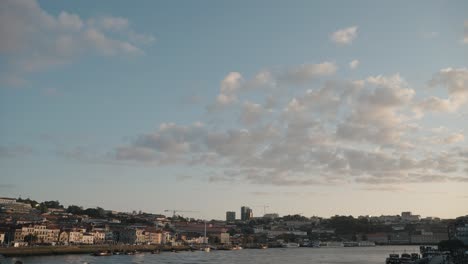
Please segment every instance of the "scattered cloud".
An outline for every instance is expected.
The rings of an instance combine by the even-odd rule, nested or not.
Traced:
[[[0,2],[0,54],[4,55],[9,66],[8,78],[5,84],[16,85],[21,85],[26,73],[40,71],[63,65],[71,62],[78,56],[92,53],[105,56],[124,55],[134,55],[143,54],[142,45],[152,44],[154,37],[150,35],[138,34],[131,29],[130,24],[127,19],[116,17],[89,18],[87,21],[78,15],[62,10],[56,17],[42,9],[37,1],[19,1],[8,0]]]
[[[468,69],[464,68],[447,68],[441,70],[433,76],[432,80],[428,84],[433,88],[440,86],[445,88],[449,98],[444,99],[434,96],[425,99],[418,103],[416,107],[417,111],[450,112],[456,112],[457,110],[468,102]]]
[[[354,60],[350,62],[349,65],[350,69],[355,69],[359,66],[360,62],[359,60]]]
[[[358,28],[357,26],[353,26],[347,28],[341,29],[331,34],[330,37],[331,41],[339,45],[348,45],[352,43],[357,36]]]
[[[231,106],[239,102],[238,99],[239,94],[244,92],[271,88],[279,86],[298,85],[303,85],[320,77],[325,77],[333,75],[336,73],[338,66],[333,62],[324,61],[326,62],[314,64],[305,64],[274,70],[261,70],[250,79],[245,79],[241,73],[237,72],[229,72],[220,83],[220,90],[214,103],[208,106],[208,110],[212,112]],[[274,103],[273,102],[270,97],[270,103]]]
[[[468,182],[466,158],[459,153],[466,153],[456,149],[464,140],[463,132],[451,132],[448,128],[426,129],[417,123],[424,116],[414,115],[414,108],[417,103],[416,92],[400,74],[369,76],[361,80],[338,80],[334,79],[308,83],[306,91],[300,90],[286,98],[272,98],[271,89],[294,86],[296,82],[286,79],[286,75],[302,80],[306,78],[313,79],[315,75],[331,77],[336,69],[326,62],[309,67],[299,66],[280,71],[261,71],[267,78],[257,78],[258,74],[249,80],[238,72],[231,72],[221,82],[219,96],[225,96],[235,101],[230,103],[237,123],[227,127],[197,122],[190,125],[179,125],[172,123],[164,123],[155,131],[139,135],[128,144],[116,148],[112,156],[120,162],[126,162],[159,165],[180,164],[213,168],[208,177],[208,182],[244,182],[253,184],[285,186],[332,185],[356,182],[370,189],[391,186],[395,192],[401,182],[415,183],[430,182]],[[430,82],[434,86],[445,85],[450,95],[464,95],[464,69],[453,69],[449,68],[436,73]],[[269,83],[260,89],[252,84],[256,79],[262,79],[262,84]],[[419,137],[417,132],[424,129],[424,133],[431,134],[433,138]],[[246,99],[239,105],[240,95]],[[317,70],[324,67],[330,70]]]
[[[337,70],[337,67],[335,63],[326,61],[318,64],[305,64],[294,67],[292,67],[284,72],[279,73],[278,76],[280,80],[293,83],[293,84],[306,82],[322,76],[329,76],[335,74]]]
[[[460,142],[463,142],[465,138],[463,134],[461,133],[455,133],[449,136],[444,139],[444,143],[448,144],[452,144]]]

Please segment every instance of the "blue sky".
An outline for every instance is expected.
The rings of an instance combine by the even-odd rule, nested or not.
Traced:
[[[258,214],[266,203],[273,212],[326,216],[337,214],[395,214],[407,209],[423,215],[450,217],[466,214],[468,175],[467,121],[468,117],[468,4],[464,1],[394,1],[390,2],[360,1],[237,1],[143,1],[131,4],[126,1],[101,2],[89,1],[3,1],[0,6],[0,195],[29,197],[40,200],[59,200],[68,205],[98,206],[127,211],[135,209],[157,212],[172,208],[201,211],[196,217],[222,218],[226,210],[236,210],[242,205],[251,205]]]

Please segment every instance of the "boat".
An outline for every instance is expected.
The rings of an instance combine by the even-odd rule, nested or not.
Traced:
[[[234,246],[230,249],[233,250],[239,250],[243,249],[241,246],[237,245]]]
[[[334,248],[339,247],[344,247],[344,244],[341,242],[336,242],[330,241],[332,242],[320,242],[320,247],[330,247]]]
[[[288,242],[290,243],[283,243],[281,246],[284,248],[298,248],[301,246],[297,243],[293,242]]]
[[[153,251],[152,249],[151,254],[160,254],[160,250],[158,249],[154,250]]]
[[[352,241],[348,242],[343,242],[343,246],[346,247],[358,247],[359,245],[359,243],[357,242]]]
[[[211,248],[209,247],[204,247],[203,250],[205,252],[210,252],[211,250]]]
[[[408,264],[412,262],[412,258],[410,254],[406,253],[402,253],[400,258],[400,262],[398,263],[403,264]]]
[[[266,249],[269,247],[267,245],[263,244],[262,243],[259,247],[259,249]]]
[[[359,247],[374,247],[376,246],[375,242],[369,241],[360,241],[358,244]]]
[[[108,251],[98,251],[94,253],[91,255],[98,256],[108,256],[112,255],[112,252]]]
[[[206,236],[207,230],[206,221],[205,219],[204,226],[204,235],[203,242],[204,244],[201,249],[202,250],[205,252],[210,252],[211,250],[211,249],[207,242],[207,238]]]
[[[390,254],[388,258],[387,258],[385,263],[388,264],[399,264],[400,262],[399,254]]]

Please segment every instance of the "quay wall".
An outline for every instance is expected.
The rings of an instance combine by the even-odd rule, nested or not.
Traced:
[[[99,251],[104,251],[108,250],[113,251],[132,251],[134,250],[142,252],[149,252],[153,250],[169,251],[173,250],[180,251],[185,250],[189,250],[189,247],[183,246],[178,246],[174,247],[170,246],[150,245],[78,245],[76,246],[48,246],[26,247],[18,247],[0,248],[0,255],[7,257],[33,256],[48,255],[78,254],[90,254]]]

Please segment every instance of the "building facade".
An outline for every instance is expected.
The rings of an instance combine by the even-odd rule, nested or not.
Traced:
[[[234,222],[236,219],[236,213],[233,211],[227,211],[226,214],[226,221],[229,222]]]
[[[252,209],[246,206],[242,206],[241,209],[241,219],[242,221],[246,221],[252,219],[253,217],[253,213]]]

